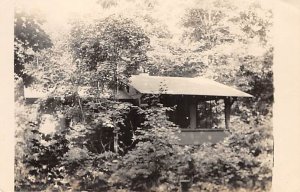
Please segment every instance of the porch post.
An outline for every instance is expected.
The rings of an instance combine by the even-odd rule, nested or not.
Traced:
[[[197,102],[195,98],[191,98],[190,102],[189,103],[190,122],[190,128],[192,129],[196,129],[197,127],[196,123],[197,123],[196,117],[197,115]]]
[[[230,120],[231,106],[233,103],[233,99],[231,97],[227,97],[224,99],[225,107],[225,128],[228,129],[229,129],[230,125]]]

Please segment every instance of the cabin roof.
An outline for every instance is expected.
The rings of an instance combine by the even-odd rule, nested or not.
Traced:
[[[193,78],[181,77],[152,76],[145,74],[141,74],[139,75],[135,75],[131,76],[129,80],[129,84],[138,91],[143,94],[159,94],[182,95],[194,95],[227,97],[225,96],[234,97],[254,97],[249,94],[234,88],[217,82],[216,81],[200,77]]]
[[[229,86],[216,82],[216,81],[200,77],[195,78],[181,77],[154,76],[151,76],[144,74],[139,75],[134,75],[129,78],[129,84],[139,92],[143,94],[159,94],[182,95],[186,95],[217,96],[222,97],[226,96],[233,97],[254,97],[249,94]],[[25,98],[42,98],[47,96],[49,92],[38,91],[38,90],[31,88],[25,88],[24,93]],[[117,99],[133,99],[130,95],[123,91],[119,90],[116,96]],[[88,95],[86,90],[92,87],[81,87],[78,91],[80,96],[85,97]],[[63,89],[62,87],[59,89]]]

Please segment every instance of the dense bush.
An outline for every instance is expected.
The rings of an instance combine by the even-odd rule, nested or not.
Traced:
[[[97,128],[87,124],[77,123],[65,130],[57,129],[51,134],[46,134],[41,131],[39,117],[35,115],[30,119],[23,108],[17,108],[23,110],[16,113],[19,122],[24,122],[18,124],[18,138],[24,138],[23,142],[17,142],[16,149],[21,152],[16,160],[16,175],[17,191],[28,190],[72,191],[76,190],[80,191],[84,190],[91,191],[97,190],[106,191],[130,190],[137,191],[145,191],[150,189],[154,191],[176,191],[180,188],[179,180],[186,179],[191,181],[191,191],[239,191],[243,190],[266,191],[270,188],[272,177],[272,156],[273,148],[270,122],[266,120],[257,123],[247,124],[234,117],[230,136],[218,144],[207,144],[197,147],[185,147],[176,145],[177,138],[176,134],[179,130],[172,122],[168,121],[165,115],[170,108],[166,108],[160,105],[156,105],[151,107],[141,108],[137,112],[146,119],[134,133],[133,137],[135,145],[126,153],[103,152],[99,153],[88,149],[88,137],[93,133],[88,130]],[[21,101],[16,103],[20,106],[24,106]]]
[[[179,130],[174,124],[167,120],[166,111],[171,109],[158,106],[138,110],[139,115],[145,119],[139,128],[133,132],[133,139],[131,149],[127,154],[123,147],[120,139],[118,142],[118,148],[109,148],[97,147],[105,150],[94,150],[95,138],[104,142],[102,135],[97,135],[97,130],[106,129],[110,129],[113,134],[117,133],[121,139],[122,134],[121,127],[125,125],[124,122],[129,105],[122,103],[111,101],[103,101],[97,104],[92,102],[82,102],[82,109],[84,109],[84,120],[82,117],[82,110],[76,110],[79,106],[64,104],[60,101],[54,100],[45,100],[37,101],[35,105],[25,105],[22,97],[16,99],[17,136],[20,140],[16,145],[16,150],[21,152],[16,159],[16,175],[17,191],[21,190],[89,190],[113,188],[127,188],[143,190],[144,183],[149,181],[148,187],[154,186],[171,178],[168,174],[172,168],[173,157],[177,154],[175,149],[176,137],[175,132]],[[43,131],[43,125],[42,114],[50,110],[53,118],[50,126],[55,128],[47,132]],[[73,121],[65,126],[56,123],[60,121],[59,115],[62,113],[67,117],[73,117]],[[111,135],[110,139],[114,141],[114,136]],[[117,149],[118,153],[110,151]],[[122,179],[116,180],[117,176]]]
[[[272,179],[272,161],[273,154],[272,131],[270,126],[270,122],[267,121],[262,123],[249,125],[241,122],[235,122],[232,132],[229,137],[222,142],[215,145],[202,145],[193,155],[197,172],[195,176],[195,182],[198,182],[197,187],[206,187],[206,183],[210,183],[213,185],[212,189],[217,187],[215,186],[225,187],[232,190],[242,188],[249,190],[269,190]]]
[[[177,153],[176,142],[178,139],[175,133],[180,130],[171,122],[167,120],[166,112],[170,108],[165,108],[161,106],[154,106],[147,109],[140,109],[139,113],[145,117],[145,120],[137,130],[134,139],[137,143],[135,147],[124,156],[123,155],[122,160],[118,165],[118,170],[110,177],[110,182],[120,187],[135,190],[144,191],[165,182],[174,184],[174,162],[178,156]]]

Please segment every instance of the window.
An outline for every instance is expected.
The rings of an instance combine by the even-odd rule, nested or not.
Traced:
[[[224,122],[224,103],[222,100],[214,101],[216,100],[211,100],[209,101],[204,101],[198,102],[197,107],[197,128],[200,129],[207,129],[220,128],[224,128],[225,123]]]

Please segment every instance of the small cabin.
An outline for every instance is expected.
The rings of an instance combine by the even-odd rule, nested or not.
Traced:
[[[198,145],[206,142],[215,143],[223,139],[227,136],[226,130],[230,129],[230,113],[233,102],[240,97],[253,97],[253,96],[239,90],[206,78],[198,77],[194,78],[180,77],[152,76],[146,74],[132,75],[128,82],[117,94],[117,98],[122,101],[129,101],[138,105],[142,105],[144,101],[143,98],[147,95],[160,95],[161,103],[165,106],[174,107],[174,111],[168,114],[170,120],[176,124],[181,128],[181,132],[179,136],[181,145]]]
[[[160,97],[160,102],[165,106],[174,108],[174,110],[168,113],[169,120],[173,122],[181,128],[179,135],[181,145],[198,145],[209,142],[211,143],[215,143],[224,139],[227,135],[226,130],[230,130],[230,116],[231,106],[237,98],[242,97],[250,98],[254,96],[212,80],[200,77],[193,78],[181,77],[151,76],[147,74],[131,75],[128,83],[122,84],[114,97],[120,101],[129,102],[139,106],[144,104],[146,95],[156,95]],[[38,98],[45,97],[48,93],[40,92],[27,88],[24,91],[24,95],[28,104],[33,104]],[[84,87],[80,87],[79,94],[84,97]],[[64,127],[64,117],[60,122],[62,127]]]

